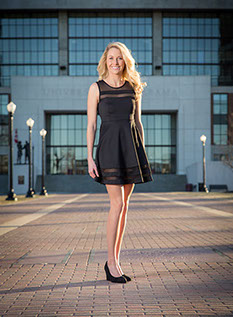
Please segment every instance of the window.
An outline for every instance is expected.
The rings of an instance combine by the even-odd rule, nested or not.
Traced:
[[[152,173],[157,173],[161,174],[168,173],[176,173],[176,114],[163,114],[145,113],[145,111],[142,115],[142,122],[144,130],[146,152],[152,169]]]
[[[98,76],[97,68],[100,58],[105,48],[109,42],[118,41],[122,42],[130,49],[135,60],[138,66],[138,70],[143,75],[152,75],[152,18],[151,13],[70,13],[69,20],[69,75],[76,76]]]
[[[9,102],[9,95],[7,94],[0,94],[0,147],[9,145],[8,144],[8,138],[9,130],[8,132],[9,127],[8,122],[8,115],[7,106]]]
[[[47,174],[87,174],[87,144],[86,140],[87,118],[86,113],[80,113],[76,114],[61,114],[57,115],[53,114],[47,114],[46,121],[46,125],[48,133],[46,137],[46,162]],[[95,148],[97,144],[98,132],[96,134]]]
[[[8,155],[0,155],[0,175],[7,175],[8,173]]]
[[[35,76],[47,76],[58,75],[58,21],[57,14],[52,14],[27,13],[23,14],[6,14],[1,15],[0,23],[1,33],[0,39],[1,63],[0,69],[1,73],[0,80],[0,86],[10,86],[10,78],[12,75]]]
[[[228,95],[226,94],[213,94],[212,99],[212,110],[213,116],[212,123],[213,121],[212,128],[212,144],[215,145],[227,145],[228,143]]]
[[[163,75],[211,75],[212,86],[223,85],[233,85],[233,34],[231,31],[233,28],[233,14],[197,13],[166,13],[163,17]]]
[[[46,139],[46,160],[47,174],[88,174],[87,151],[86,133],[87,125],[87,113],[78,113],[76,114],[47,114],[46,121],[46,126],[48,133]],[[145,145],[147,154],[151,167],[153,173],[176,173],[176,114],[164,114],[142,113],[142,121],[144,129]],[[93,152],[93,158],[95,158],[99,137],[99,132],[101,120],[97,115],[97,127]]]

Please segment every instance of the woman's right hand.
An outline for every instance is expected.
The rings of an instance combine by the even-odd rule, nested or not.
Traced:
[[[91,177],[94,178],[96,177],[96,175],[99,177],[98,171],[95,163],[93,159],[94,158],[90,158],[89,160],[88,158],[88,172]]]

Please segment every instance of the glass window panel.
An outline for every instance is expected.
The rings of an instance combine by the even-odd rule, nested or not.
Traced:
[[[76,61],[75,57],[75,53],[71,51],[69,53],[69,59],[70,63],[74,63]],[[81,61],[80,57],[79,60],[80,61]]]
[[[191,28],[191,37],[195,37],[198,36],[198,29],[197,25],[192,25]]]
[[[170,62],[172,63],[176,63],[177,59],[177,55],[176,52],[170,52]]]
[[[206,24],[204,30],[204,36],[209,37],[212,35],[211,29],[211,25]]]
[[[78,130],[76,130],[75,133],[75,139],[76,145],[82,145],[82,135],[81,131],[83,130],[80,129]]]
[[[44,55],[45,63],[51,63],[51,52],[45,52]],[[37,55],[38,54],[34,55],[37,56]]]
[[[163,52],[169,50],[170,46],[169,44],[169,40],[167,39],[163,39]]]
[[[221,101],[227,103],[228,95],[226,94],[220,94],[219,96]]]
[[[69,126],[68,134],[68,138],[67,143],[69,145],[73,145],[74,147],[75,143],[75,130],[70,128]]]
[[[177,43],[175,39],[171,39],[170,42],[170,50],[174,51],[175,50],[177,49],[177,44],[176,46]]]
[[[155,145],[161,145],[162,143],[162,134],[161,130],[157,129],[155,131]]]
[[[206,65],[205,68],[205,75],[211,75],[211,66],[210,65]]]
[[[182,25],[177,25],[177,36],[183,37],[184,35],[184,29]]]
[[[221,95],[219,94],[214,94],[213,97],[214,103],[216,103],[220,101],[220,99]]]
[[[183,75],[184,73],[184,69],[183,65],[177,65],[177,75]]]
[[[148,159],[149,161],[154,160],[155,155],[154,154],[154,147],[147,147],[146,151],[147,153]]]
[[[190,69],[190,65],[184,65],[184,75],[190,75],[190,71],[191,73]]]
[[[220,73],[220,66],[216,66],[218,65],[214,66],[213,64],[212,69],[212,75],[215,75],[213,76],[212,77],[212,78],[217,75],[218,77]]]
[[[219,37],[220,36],[220,32],[219,25],[212,25],[212,36],[215,37]],[[216,20],[218,20],[217,18]]]
[[[155,141],[154,139],[155,133],[154,135],[154,130],[150,129],[148,129],[147,132],[147,141],[149,145],[154,145]]]
[[[212,50],[211,55],[212,53],[211,62],[215,63],[219,63],[219,53],[217,52],[213,52]]]
[[[82,115],[82,124],[83,128],[87,128],[87,115]],[[97,122],[97,127],[99,130],[101,122],[100,121],[98,117]]]
[[[206,51],[205,54],[205,63],[211,63],[212,62],[211,58],[212,60],[212,56],[211,51]]]
[[[170,130],[167,129],[163,129],[162,134],[162,143],[163,145],[167,145],[171,144]]]
[[[218,104],[214,104],[214,114],[219,114],[220,112],[220,105]]]
[[[221,127],[221,134],[227,135],[228,131],[228,125],[226,124],[222,124]]]
[[[58,26],[56,25],[51,25],[51,36],[56,37],[58,37]]]
[[[67,145],[68,143],[68,131],[64,129],[62,129],[61,132],[61,145]]]
[[[162,148],[160,147],[155,147],[155,158],[157,162],[160,162],[162,158]]]
[[[195,50],[196,52],[198,44],[197,43],[197,39],[192,39],[190,43],[191,45],[191,50]]]
[[[86,132],[87,131],[83,129],[82,131],[81,129],[82,141],[82,145],[86,145],[87,143]],[[98,144],[99,136],[99,130],[98,133],[96,135],[95,143]]]
[[[148,115],[147,120],[147,128],[152,129],[154,129],[154,115]]]
[[[184,57],[183,60],[184,63],[190,63],[191,62],[190,59],[190,52],[184,52],[183,57]]]
[[[169,128],[171,123],[170,122],[170,115],[162,115],[162,128],[165,129]]]
[[[161,115],[155,115],[155,129],[161,129],[162,127],[162,119]]]
[[[220,134],[221,130],[221,125],[217,124],[215,124],[213,125],[214,131],[213,129],[214,133],[215,134]]]
[[[168,165],[171,157],[171,148],[169,147],[163,147],[162,150],[162,157],[165,162],[166,160],[166,162]]]
[[[50,145],[61,145],[61,130],[59,129],[53,129],[55,130],[51,130],[52,140],[51,139],[52,144]]]
[[[222,104],[221,107],[221,114],[227,114],[228,112],[228,105],[226,104]]]
[[[69,129],[74,129],[75,127],[75,119],[74,115],[68,115],[67,117],[68,121],[68,125]]]
[[[67,125],[68,121],[67,123],[68,119],[68,116],[66,115],[61,115],[61,129],[67,129],[68,127],[68,123]]]
[[[197,63],[198,62],[198,58],[197,53],[196,51],[191,51],[191,56],[190,54],[191,59],[190,62],[193,63]]]
[[[169,52],[165,52],[164,50],[163,55],[163,62],[165,63],[169,63],[170,59],[170,57],[169,59],[170,53]]]
[[[227,142],[228,138],[227,135],[222,134],[220,138],[220,140],[221,144],[225,145],[229,142]]]

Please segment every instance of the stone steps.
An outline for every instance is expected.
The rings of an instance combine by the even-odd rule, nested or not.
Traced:
[[[65,193],[101,193],[106,192],[106,186],[102,184],[96,182],[88,175],[45,175],[45,185],[48,192]],[[136,184],[134,191],[137,192],[164,192],[181,191],[185,191],[185,186],[187,182],[186,175],[164,174],[153,174],[154,181],[143,184]],[[41,176],[37,176],[36,184],[35,188],[37,194],[41,189]]]

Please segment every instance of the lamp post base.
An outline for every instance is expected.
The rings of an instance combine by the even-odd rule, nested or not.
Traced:
[[[46,187],[42,187],[42,189],[40,193],[40,195],[42,195],[47,196],[48,194],[46,189],[44,188]]]
[[[12,201],[16,201],[19,199],[15,196],[17,195],[13,192],[15,191],[10,191],[8,194],[7,198],[5,199],[8,200]]]
[[[34,191],[31,189],[29,189],[25,197],[28,198],[34,198]]]

